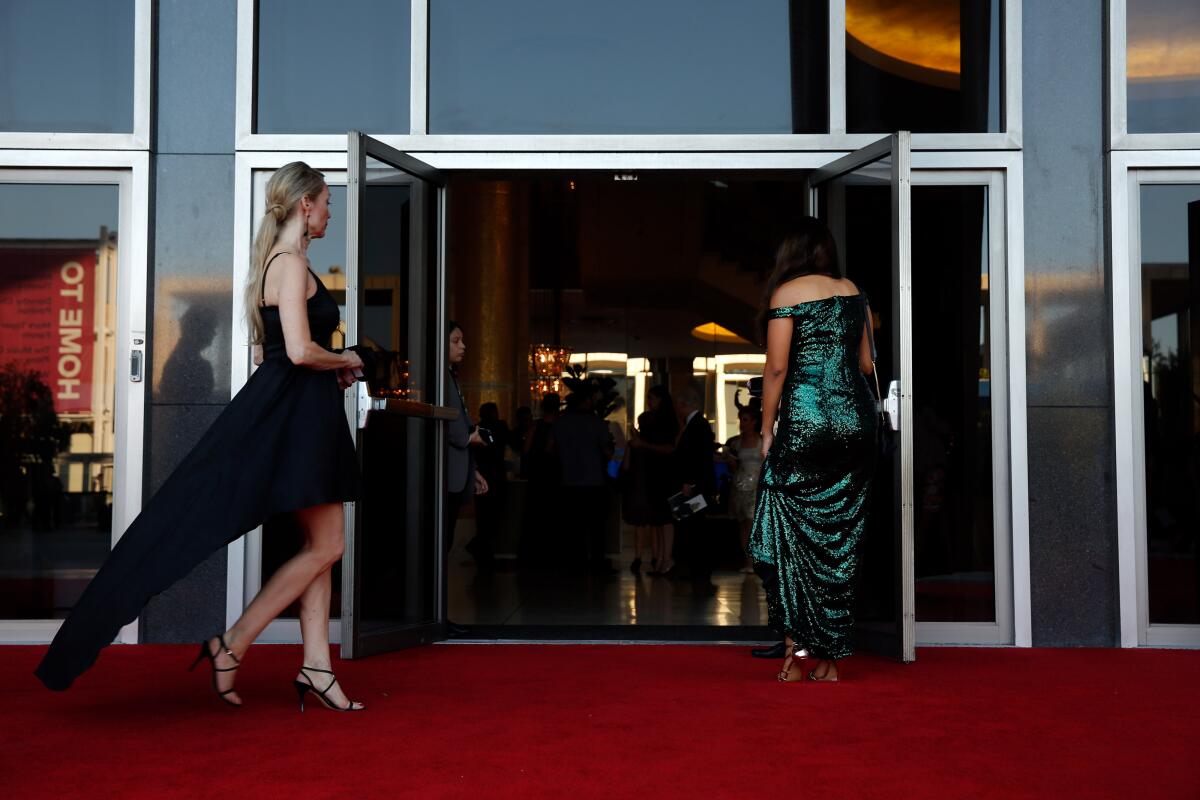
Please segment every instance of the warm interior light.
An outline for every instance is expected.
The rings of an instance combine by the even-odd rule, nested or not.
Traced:
[[[906,71],[898,68],[906,65],[938,74],[903,74],[903,76],[928,83],[946,83],[957,87],[961,64],[960,0],[925,0],[899,3],[894,0],[846,0],[847,49],[854,55],[878,68],[894,73]]]
[[[727,344],[751,344],[749,341],[715,322],[711,322],[693,328],[691,332],[692,336],[703,341]]]
[[[530,386],[532,399],[536,402],[541,400],[548,393],[561,393],[563,389],[561,378],[571,359],[571,349],[547,344],[535,344],[530,347],[529,363],[531,374]]]

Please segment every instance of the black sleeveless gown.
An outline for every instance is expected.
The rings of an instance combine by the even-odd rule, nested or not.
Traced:
[[[287,356],[277,307],[262,308],[265,331],[264,361],[127,529],[60,628],[35,674],[49,688],[62,691],[95,662],[101,649],[113,641],[122,626],[135,620],[149,599],[178,581],[214,552],[275,516],[320,504],[355,501],[360,487],[359,467],[335,371],[317,371],[294,365]],[[338,305],[318,279],[317,293],[306,302],[312,340],[326,347],[339,321]]]

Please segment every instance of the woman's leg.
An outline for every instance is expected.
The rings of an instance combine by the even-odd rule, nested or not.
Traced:
[[[662,527],[662,537],[663,547],[659,562],[659,569],[665,572],[674,566],[673,552],[674,534],[674,528],[673,524],[668,524]]]
[[[311,582],[299,598],[300,611],[299,616],[303,646],[303,666],[332,672],[330,649],[328,637],[331,593],[331,568],[327,568]],[[299,681],[309,683],[322,690],[331,684],[333,678],[322,673],[302,672],[296,677]],[[326,696],[332,705],[343,709],[349,702],[339,682],[328,689]],[[355,707],[362,707],[361,703],[355,702]]]
[[[270,621],[304,593],[323,572],[328,583],[328,570],[341,557],[343,546],[343,506],[339,502],[306,508],[294,513],[306,537],[301,550],[279,568],[262,588],[234,625],[224,635],[225,642],[239,662],[249,647]],[[224,691],[233,685],[235,672],[218,673],[218,688]],[[235,660],[222,651],[217,654],[217,667],[237,666]],[[327,629],[328,609],[328,589],[326,589],[325,612],[325,657],[328,661]],[[214,651],[219,649],[214,638],[209,647]],[[235,694],[229,696],[233,702],[240,703],[240,698]]]

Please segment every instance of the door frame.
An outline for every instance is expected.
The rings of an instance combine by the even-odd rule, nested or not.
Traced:
[[[443,405],[446,388],[442,379],[448,367],[443,335],[447,322],[443,224],[446,198],[445,175],[427,164],[368,135],[355,131],[348,132],[347,161],[346,320],[346,341],[360,341],[359,321],[364,295],[360,288],[366,281],[360,270],[365,238],[363,223],[368,159],[402,171],[407,178],[395,184],[410,186],[409,219],[409,271],[406,295],[416,282],[424,285],[424,297],[432,296],[435,306],[433,327],[416,325],[421,335],[430,336],[434,343],[429,375],[434,387],[434,405]],[[345,504],[345,550],[342,561],[341,657],[354,658],[444,640],[446,621],[445,514],[445,424],[433,423],[433,473],[427,500],[432,506],[434,579],[433,583],[434,619],[370,634],[362,634],[355,609],[362,556],[358,549],[361,532],[357,504]],[[358,450],[361,454],[362,434],[371,405],[365,382],[360,381],[352,392],[346,392],[346,412]],[[436,229],[427,225],[430,213],[435,214]],[[432,275],[427,271],[430,263],[430,248],[433,248]]]
[[[1144,418],[1141,365],[1142,343],[1141,323],[1142,313],[1139,187],[1148,184],[1200,184],[1200,150],[1172,150],[1164,151],[1115,151],[1110,154],[1110,183],[1112,219],[1112,307],[1114,362],[1114,415],[1116,456],[1120,646],[1200,647],[1200,625],[1150,624],[1147,564],[1147,509],[1144,429],[1140,423]]]
[[[911,226],[912,214],[911,133],[902,131],[883,138],[832,162],[806,176],[805,211],[814,217],[820,213],[820,192],[823,185],[840,195],[838,181],[872,166],[888,163],[887,182],[890,188],[889,220],[891,261],[889,272],[894,287],[890,316],[899,323],[892,351],[899,355],[896,365],[897,372],[889,381],[898,381],[900,394],[899,509],[893,509],[900,531],[893,530],[898,551],[893,562],[900,572],[895,588],[895,605],[899,615],[899,630],[871,636],[870,640],[879,641],[881,652],[890,652],[895,634],[899,634],[899,658],[906,663],[916,660],[913,483],[912,376],[912,348],[911,297],[912,249]],[[835,226],[845,217],[844,204],[834,199],[826,215]],[[859,629],[859,637],[869,632]]]
[[[46,184],[87,184],[116,185],[119,191],[116,362],[118,370],[114,401],[115,437],[114,441],[113,510],[111,543],[114,547],[142,507],[146,399],[144,374],[150,363],[147,318],[149,219],[149,154],[141,151],[62,151],[0,150],[0,181]],[[63,622],[59,620],[0,620],[0,643],[33,643],[50,641]],[[131,381],[122,365],[130,365],[135,349],[142,353],[143,380]],[[116,641],[130,644],[138,642],[138,619],[121,628]]]
[[[1027,418],[1026,405],[1026,345],[1023,201],[1023,155],[1019,150],[937,151],[912,151],[911,164],[914,185],[954,171],[994,171],[1002,176],[1003,200],[996,209],[1002,216],[1005,277],[1004,331],[994,341],[1002,340],[1006,350],[1008,402],[1006,453],[1009,478],[1008,495],[1013,623],[1011,642],[1020,648],[1032,646],[1030,583]],[[839,151],[712,152],[483,152],[443,151],[413,147],[404,151],[440,170],[481,174],[506,171],[610,170],[619,172],[687,170],[694,171],[815,170],[848,153]],[[334,151],[241,151],[235,157],[234,287],[243,285],[248,271],[250,247],[254,230],[252,187],[252,172],[277,168],[293,160],[302,160],[329,175],[332,184],[345,172],[347,152],[342,149]],[[232,624],[253,595],[246,578],[258,545],[252,534],[230,545],[227,587],[227,619]],[[234,326],[231,389],[234,393],[243,385],[250,371],[240,292],[233,291]],[[439,310],[444,317],[446,297],[444,253],[447,234],[442,207],[438,225],[439,267]],[[298,625],[284,621],[267,627],[274,635],[264,641],[299,641]],[[331,620],[331,641],[340,641],[340,625],[336,619]],[[381,136],[386,144],[417,144]],[[939,641],[946,644],[976,644],[974,640]],[[997,495],[994,502],[1000,504],[1006,499]]]

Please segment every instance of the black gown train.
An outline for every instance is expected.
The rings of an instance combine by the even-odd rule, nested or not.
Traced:
[[[361,476],[335,371],[317,371],[294,365],[287,357],[277,306],[262,308],[265,333],[263,362],[130,525],[62,625],[35,673],[49,689],[64,690],[95,662],[101,649],[113,641],[122,626],[133,621],[150,599],[186,575],[210,555],[274,516],[320,504],[353,501],[358,497]],[[338,305],[318,279],[316,292],[306,303],[312,340],[326,346],[339,322]]]

